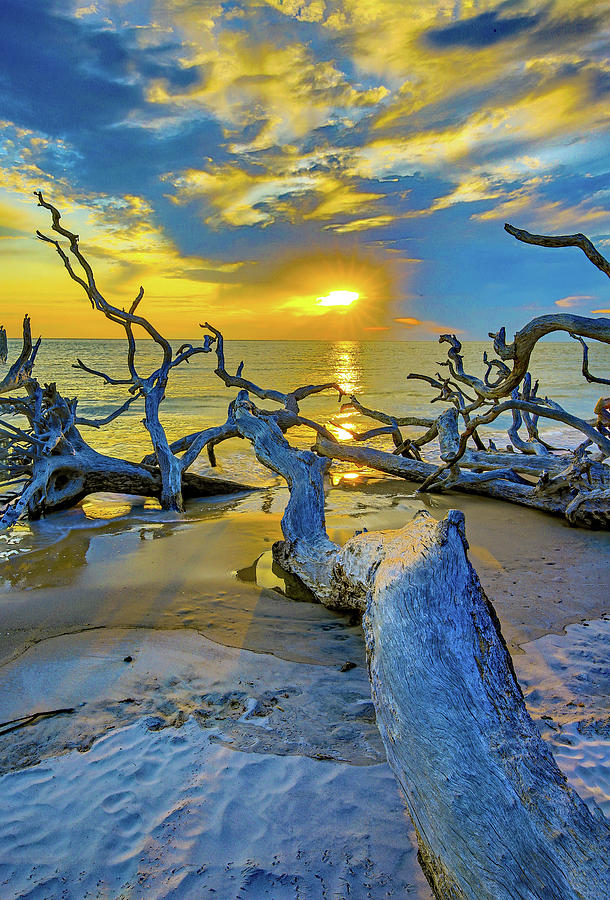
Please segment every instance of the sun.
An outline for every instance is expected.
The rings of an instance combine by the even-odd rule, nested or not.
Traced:
[[[349,306],[359,298],[359,294],[357,292],[344,290],[339,290],[337,291],[333,291],[326,295],[317,298],[316,301],[317,305],[326,307],[337,306]]]

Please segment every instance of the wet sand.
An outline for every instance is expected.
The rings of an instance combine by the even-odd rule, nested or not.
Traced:
[[[21,550],[2,564],[0,659],[0,722],[0,745],[9,828],[0,844],[1,896],[84,896],[200,897],[204,883],[224,896],[318,897],[322,878],[330,896],[369,896],[430,896],[416,863],[412,837],[373,722],[360,623],[305,600],[273,567],[269,548],[278,537],[286,490],[276,486],[241,497],[192,505],[185,521],[116,497],[99,498],[15,538]],[[571,529],[559,519],[479,497],[427,497],[431,512],[440,517],[452,506],[465,510],[471,558],[497,611],[530,709],[570,778],[589,801],[608,802],[608,666],[602,650],[607,639],[609,535]],[[413,486],[393,480],[342,478],[327,494],[329,536],[341,542],[359,530],[401,527],[424,504],[411,496]],[[42,813],[50,806],[76,811],[54,830]],[[98,858],[114,821],[119,838],[104,865]],[[261,811],[250,844],[245,825],[255,808]],[[159,791],[160,772],[175,784],[169,794]],[[90,790],[93,806],[78,799]]]
[[[196,504],[196,518],[185,521],[111,497],[97,498],[55,521],[71,531],[58,539],[42,526],[35,530],[31,552],[12,556],[2,564],[0,662],[7,661],[33,643],[54,635],[101,627],[191,628],[218,642],[297,660],[335,664],[346,641],[352,655],[361,646],[359,625],[318,605],[286,598],[287,582],[272,571],[271,544],[281,538],[280,521],[288,493],[281,487],[229,500]],[[547,633],[561,633],[566,625],[598,617],[609,610],[608,569],[610,534],[570,528],[560,519],[517,506],[474,497],[429,495],[426,506],[439,519],[452,507],[465,511],[471,559],[501,621],[503,632],[511,651]],[[376,530],[402,527],[425,503],[410,496],[414,486],[392,480],[372,480],[362,485],[346,480],[328,492],[327,527],[331,538],[341,543],[361,529]],[[108,521],[99,516],[123,510],[123,515]],[[341,634],[338,648],[329,636]]]

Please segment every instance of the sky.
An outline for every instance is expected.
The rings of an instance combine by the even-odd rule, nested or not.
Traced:
[[[53,247],[34,238],[36,229],[49,231],[49,215],[36,205],[35,189],[62,211],[64,224],[78,233],[103,295],[118,306],[128,306],[142,284],[146,292],[140,310],[169,337],[197,336],[199,322],[210,321],[232,339],[431,340],[442,330],[478,340],[505,324],[511,333],[536,315],[569,311],[587,316],[610,307],[607,279],[576,249],[546,249],[520,244],[503,231],[504,222],[539,233],[586,233],[607,257],[610,246],[610,4],[593,0],[442,2],[435,0],[257,0],[219,3],[206,0],[93,0],[2,0],[0,11],[0,320],[15,337],[25,311],[44,337],[122,337],[121,329],[92,310],[80,287],[70,281]]]

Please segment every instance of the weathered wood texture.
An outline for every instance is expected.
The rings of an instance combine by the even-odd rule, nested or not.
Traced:
[[[476,900],[599,898],[607,895],[610,887],[610,828],[602,816],[594,816],[569,786],[527,712],[499,626],[466,553],[462,514],[453,511],[440,523],[425,514],[394,535],[385,536],[379,547],[364,618],[372,691],[379,726],[390,763],[403,790],[418,837],[420,861],[437,897]],[[353,541],[375,541],[373,535],[361,535]]]
[[[273,546],[274,556],[282,566],[298,576],[324,605],[362,610],[374,704],[389,761],[400,784],[417,833],[422,866],[437,898],[448,900],[591,900],[605,896],[610,878],[610,829],[602,814],[595,816],[566,782],[528,713],[494,612],[467,557],[463,514],[452,510],[441,523],[425,512],[397,532],[355,534],[342,548],[328,540],[324,518],[324,461],[290,447],[274,420],[264,415],[243,394],[236,404],[235,420],[240,433],[252,442],[258,459],[286,479],[291,494],[282,523],[284,541]]]
[[[0,527],[8,528],[24,516],[34,520],[48,513],[74,505],[91,493],[102,491],[157,497],[162,503],[166,484],[159,466],[140,464],[98,453],[83,438],[77,426],[82,423],[96,426],[101,423],[76,416],[77,401],[63,398],[53,384],[41,388],[35,379],[29,378],[25,385],[26,397],[0,396],[0,409],[4,417],[0,419],[0,477],[4,486],[14,484],[18,489],[1,512]],[[247,486],[218,478],[212,479],[182,470],[179,488],[183,497],[197,497],[248,490]],[[28,423],[21,428],[14,424],[15,414]],[[130,400],[118,410],[117,415],[129,404]],[[102,421],[112,420],[114,413]],[[210,429],[214,435],[218,429]]]
[[[0,382],[0,395],[25,386],[32,382],[32,370],[41,341],[40,337],[33,345],[31,334],[31,323],[27,313],[23,318],[22,335],[22,349],[16,359]],[[5,331],[2,350],[2,362],[6,362],[8,350]]]
[[[55,452],[35,459],[23,490],[5,509],[0,518],[0,527],[8,528],[24,516],[34,520],[53,512],[74,506],[90,494],[98,492],[109,492],[152,497],[161,500],[163,488],[162,478],[158,467],[146,466],[98,453],[84,442],[75,448],[75,453],[65,452]],[[182,481],[182,493],[185,499],[235,493],[252,490],[249,486],[219,478],[214,478],[186,472]]]

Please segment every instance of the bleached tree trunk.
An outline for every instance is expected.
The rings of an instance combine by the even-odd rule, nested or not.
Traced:
[[[453,511],[441,523],[424,516],[384,544],[370,591],[363,621],[376,716],[389,761],[402,788],[417,832],[420,862],[437,897],[476,900],[599,898],[610,886],[610,829],[602,816],[594,816],[566,781],[528,714],[496,617],[467,558],[462,515]]]

